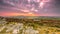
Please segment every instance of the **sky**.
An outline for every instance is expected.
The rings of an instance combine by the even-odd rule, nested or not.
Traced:
[[[0,16],[60,16],[60,0],[0,0]]]

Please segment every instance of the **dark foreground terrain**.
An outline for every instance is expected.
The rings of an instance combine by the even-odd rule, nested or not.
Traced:
[[[60,18],[58,17],[0,17],[0,34],[60,34]]]

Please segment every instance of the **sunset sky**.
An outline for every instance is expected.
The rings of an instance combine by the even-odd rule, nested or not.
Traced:
[[[0,0],[0,16],[60,16],[60,0]]]

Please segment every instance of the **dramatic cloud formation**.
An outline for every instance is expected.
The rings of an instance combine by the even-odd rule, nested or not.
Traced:
[[[0,0],[0,16],[15,16],[16,14],[16,16],[20,15],[27,16],[60,16],[60,0]]]

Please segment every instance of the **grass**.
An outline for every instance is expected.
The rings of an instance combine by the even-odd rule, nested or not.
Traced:
[[[7,22],[6,24],[3,23],[4,25],[0,24],[0,27],[2,27],[5,26],[5,28],[0,32],[0,34],[3,34],[6,33],[6,34],[13,34],[13,30],[17,28],[19,29],[19,32],[17,34],[22,34],[23,33],[26,34],[26,30],[30,30],[31,29],[32,31],[35,30],[38,31],[38,34],[53,34],[54,33],[60,34],[60,22],[59,19],[53,19],[51,18],[51,19],[47,19],[46,17],[45,19],[40,19],[38,21],[34,21],[34,19],[23,19],[21,20],[21,19],[14,19],[14,18],[11,18],[12,19],[8,18],[8,21],[6,17],[6,20],[5,20]],[[8,32],[6,32],[6,30],[10,30],[12,28],[12,30]],[[22,26],[20,26],[18,24],[23,24]],[[2,21],[5,21],[1,19]],[[20,29],[21,27],[22,29]],[[7,27],[9,27],[7,28]],[[29,28],[30,27],[30,29]],[[8,29],[8,28],[10,28]]]

